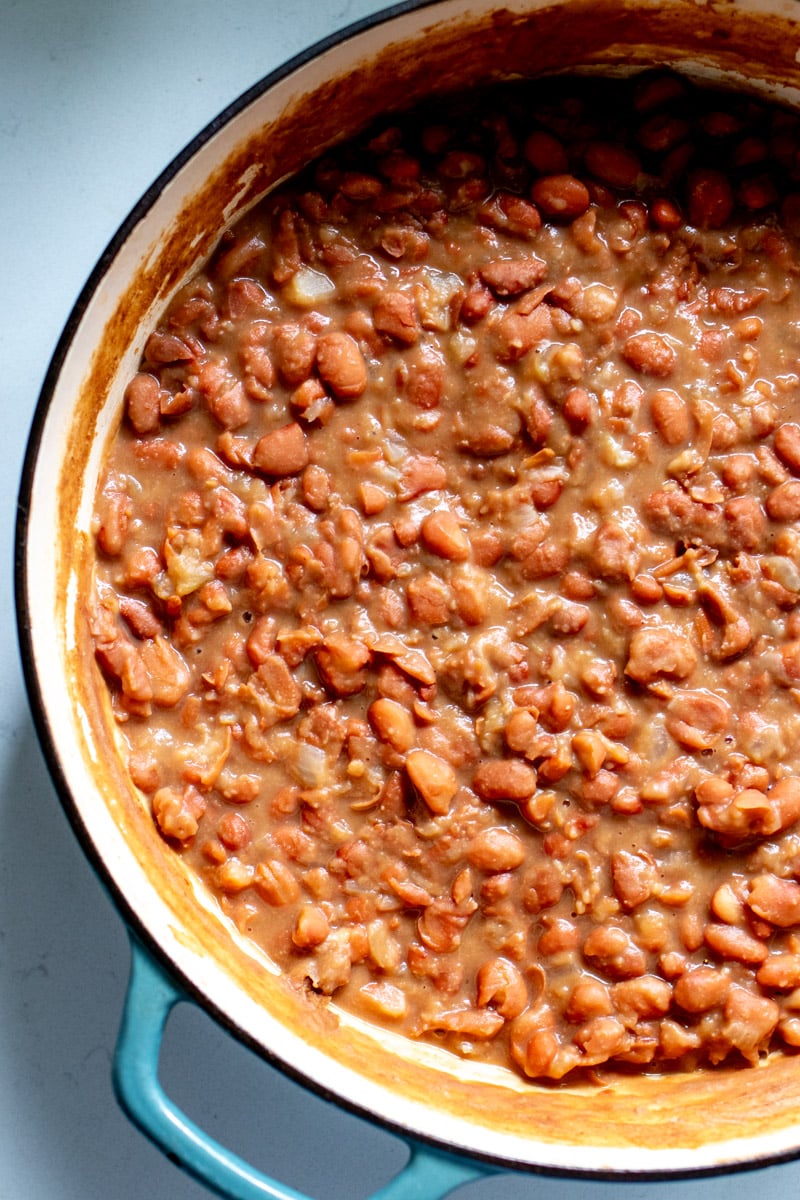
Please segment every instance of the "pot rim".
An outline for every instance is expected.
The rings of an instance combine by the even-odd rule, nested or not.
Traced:
[[[108,242],[75,300],[47,367],[38,396],[26,444],[18,492],[14,549],[14,598],[21,665],[34,726],[59,802],[84,852],[130,932],[178,983],[186,996],[214,1018],[225,1030],[271,1065],[318,1096],[401,1137],[497,1167],[544,1176],[618,1182],[678,1180],[753,1170],[794,1160],[800,1152],[798,1146],[746,1151],[749,1156],[671,1168],[667,1166],[621,1168],[529,1162],[466,1146],[439,1133],[410,1127],[332,1088],[265,1045],[220,1006],[217,1001],[196,982],[157,939],[115,875],[83,817],[69,783],[45,699],[46,681],[36,664],[29,585],[29,523],[33,491],[46,422],[67,356],[87,311],[124,244],[153,207],[167,186],[214,136],[271,89],[332,50],[363,34],[416,11],[449,7],[453,0],[400,0],[312,43],[247,88],[191,138],[139,197]],[[645,1152],[644,1158],[666,1158],[672,1151]]]

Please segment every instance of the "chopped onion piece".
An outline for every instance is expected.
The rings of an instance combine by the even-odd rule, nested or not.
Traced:
[[[336,289],[336,284],[325,274],[304,265],[295,273],[283,291],[283,295],[292,303],[300,307],[310,308],[330,298]]]

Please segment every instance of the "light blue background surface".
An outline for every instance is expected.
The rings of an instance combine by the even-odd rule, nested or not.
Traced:
[[[14,627],[11,565],[15,498],[27,432],[47,363],[82,284],[121,220],[164,165],[226,104],[282,61],[329,33],[384,7],[378,0],[138,0],[125,4],[93,0],[0,0],[0,421],[2,520],[0,790],[0,1200],[202,1200],[210,1194],[178,1171],[128,1124],[116,1106],[110,1083],[110,1063],[127,975],[128,945],[122,923],[87,864],[61,811],[36,741],[20,674]],[[162,1074],[167,1090],[201,1125],[254,1163],[319,1200],[360,1200],[390,1178],[406,1157],[398,1140],[320,1101],[267,1067],[195,1009],[183,1005],[167,1031]],[[800,1193],[800,1163],[727,1178],[663,1184],[605,1184],[523,1177],[483,1180],[458,1191],[460,1200],[738,1200],[758,1191],[778,1200]]]

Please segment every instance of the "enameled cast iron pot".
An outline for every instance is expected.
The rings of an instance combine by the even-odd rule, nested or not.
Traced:
[[[379,1196],[434,1199],[482,1172],[509,1168],[643,1178],[762,1164],[800,1154],[800,1057],[773,1057],[758,1068],[669,1077],[621,1078],[599,1090],[585,1086],[538,1087],[506,1072],[458,1062],[444,1052],[376,1034],[352,1017],[314,1005],[288,989],[270,964],[242,942],[164,844],[123,769],[107,701],[99,685],[82,602],[92,554],[89,524],[103,451],[119,420],[124,386],[159,315],[175,291],[209,254],[224,227],[280,180],[375,116],[427,95],[496,78],[589,68],[619,72],[666,63],[700,78],[723,79],[800,107],[800,3],[796,0],[455,0],[400,4],[312,49],[254,87],[199,135],[140,200],[102,257],[75,307],[50,367],[32,428],[20,499],[17,550],[18,612],[25,673],[41,739],[66,812],[134,935],[134,968],[114,1067],[118,1095],[132,1119],[170,1155],[221,1194],[246,1200],[257,1197],[302,1198],[256,1172],[201,1133],[167,1099],[157,1081],[158,1051],[167,1015],[178,999],[191,996],[257,1052],[328,1097],[395,1130],[413,1146],[410,1163]]]

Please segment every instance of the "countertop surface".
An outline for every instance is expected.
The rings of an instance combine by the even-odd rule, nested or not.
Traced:
[[[172,157],[218,112],[269,71],[314,42],[385,7],[379,0],[182,0],[138,0],[130,4],[89,0],[0,0],[0,424],[3,539],[0,754],[0,1200],[198,1200],[211,1195],[153,1148],[124,1118],[112,1094],[110,1068],[130,961],[126,929],[77,845],[46,771],[25,696],[16,641],[12,573],[15,502],[27,434],[47,364],[82,285],[105,246],[134,203]],[[282,1181],[318,1200],[360,1200],[388,1181],[406,1158],[399,1140],[309,1094],[244,1049],[197,1009],[183,1004],[167,1028],[161,1072],[167,1090],[207,1131]],[[728,1177],[681,1182],[616,1184],[521,1176],[482,1179],[458,1190],[460,1200],[600,1200],[619,1195],[635,1200],[737,1200],[760,1190],[779,1200],[800,1189],[800,1164],[786,1164]]]

